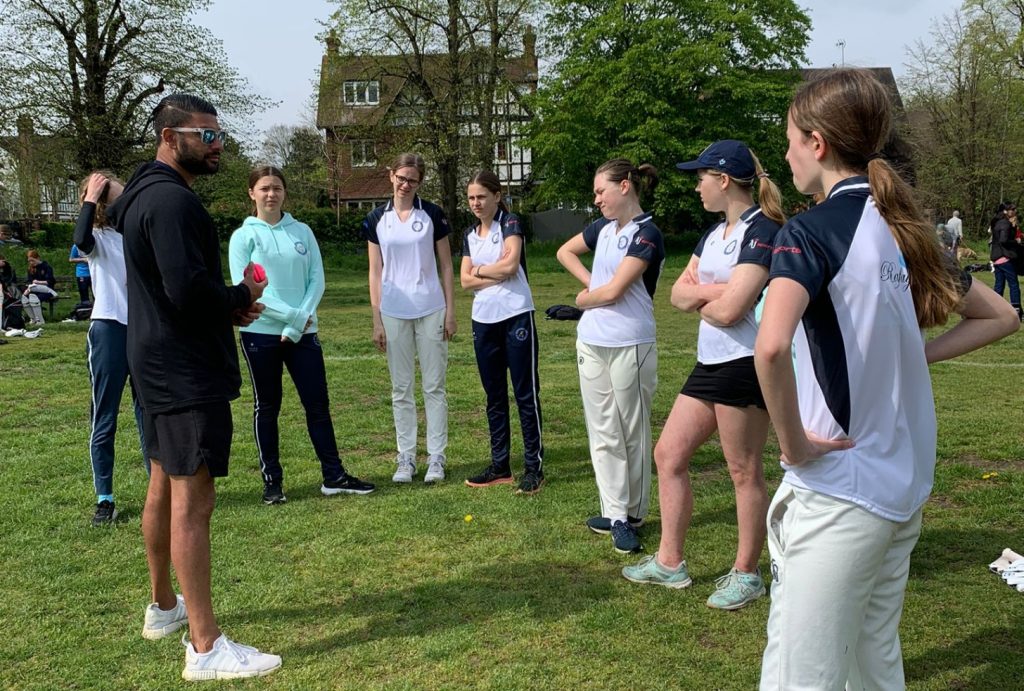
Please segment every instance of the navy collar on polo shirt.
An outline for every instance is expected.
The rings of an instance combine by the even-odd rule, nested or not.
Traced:
[[[755,204],[742,213],[739,219],[742,222],[748,222],[762,210],[758,204]]]
[[[834,186],[827,196],[830,199],[837,195],[857,191],[861,191],[866,189],[871,190],[867,176],[852,176],[841,181]]]

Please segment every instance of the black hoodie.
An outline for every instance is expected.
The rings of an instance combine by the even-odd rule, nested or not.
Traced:
[[[177,172],[165,163],[151,162],[138,167],[119,199],[107,209],[108,218],[124,236],[128,300],[128,364],[143,408],[149,415],[184,409],[202,404],[232,400],[239,396],[241,380],[232,324],[232,311],[251,304],[248,287],[225,285],[220,256],[220,245],[210,217],[196,195]]]

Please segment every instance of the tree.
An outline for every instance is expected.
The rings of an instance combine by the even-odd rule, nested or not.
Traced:
[[[372,78],[399,77],[406,86],[397,107],[411,115],[416,127],[407,127],[405,139],[392,136],[392,148],[421,149],[436,170],[441,204],[453,219],[462,195],[461,178],[468,166],[490,168],[494,161],[493,105],[498,96],[514,91],[502,69],[505,60],[516,50],[513,45],[523,33],[535,0],[411,0],[339,0],[339,9],[334,16],[336,30],[351,55],[362,57]]]
[[[552,75],[544,81],[532,103],[536,116],[530,130],[538,204],[589,206],[594,169],[607,159],[622,156],[637,162],[653,162],[662,174],[652,209],[667,227],[699,228],[704,223],[699,201],[692,191],[693,177],[670,174],[675,162],[692,159],[711,142],[725,137],[745,140],[761,157],[766,169],[777,179],[784,179],[785,117],[807,41],[809,18],[792,0],[663,0],[659,2],[634,2],[623,0],[555,0],[545,30],[555,62]]]
[[[267,130],[261,150],[259,162],[276,166],[285,174],[288,184],[288,196],[293,206],[316,207],[326,195],[327,179],[325,142],[322,133],[313,127],[301,126],[274,125]]]
[[[0,121],[13,122],[11,114],[30,115],[41,134],[63,135],[73,144],[79,173],[99,167],[122,171],[134,148],[153,138],[147,129],[152,108],[163,93],[177,90],[194,92],[207,98],[225,112],[243,116],[267,104],[265,100],[248,95],[246,83],[229,64],[218,40],[206,29],[190,23],[189,16],[209,5],[209,0],[0,0],[0,13],[5,18],[0,28]]]
[[[914,145],[919,182],[918,189],[926,205],[938,210],[941,221],[955,208],[962,210],[966,230],[976,237],[983,235],[996,206],[1002,200],[1019,196],[1024,189],[1024,108],[1024,64],[1020,44],[1022,20],[1021,3],[980,0],[934,22],[929,42],[919,41],[912,51],[905,87],[911,119],[909,138]]]

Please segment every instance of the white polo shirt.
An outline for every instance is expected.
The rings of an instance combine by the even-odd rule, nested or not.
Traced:
[[[699,257],[698,276],[700,284],[723,284],[728,282],[736,266],[743,263],[752,263],[767,267],[771,264],[774,239],[780,228],[779,224],[764,215],[759,206],[755,205],[742,214],[729,235],[725,236],[726,223],[722,222],[712,228],[701,238],[693,254]],[[697,356],[699,362],[706,365],[722,363],[753,355],[758,325],[753,308],[741,320],[730,326],[715,326],[702,320],[699,325]]]
[[[665,258],[664,242],[661,232],[653,222],[650,214],[640,214],[618,231],[616,220],[600,219],[586,228],[582,234],[585,243],[594,253],[589,290],[593,291],[610,282],[625,256],[636,257],[647,262],[648,266],[639,279],[633,282],[616,303],[584,310],[578,326],[578,339],[589,345],[616,347],[655,342],[656,338],[652,300]]]
[[[370,212],[364,221],[362,228],[363,235],[370,242],[379,245],[383,260],[382,285],[380,310],[382,314],[399,319],[416,319],[447,308],[438,275],[434,243],[448,236],[450,231],[447,219],[440,207],[415,196],[413,208],[404,222],[400,219],[391,200]]]
[[[889,521],[906,522],[925,502],[932,488],[936,453],[936,423],[931,383],[924,350],[924,337],[917,320],[904,259],[870,195],[867,177],[852,177],[837,184],[823,203],[791,219],[776,236],[770,279],[785,277],[805,287],[811,299],[794,336],[799,407],[804,427],[829,440],[847,435],[857,444],[851,449],[831,452],[800,467],[784,466],[786,482],[854,503]]]
[[[516,275],[500,283],[475,291],[472,309],[472,319],[478,323],[493,324],[535,309],[525,269],[525,239],[520,255],[520,263]],[[470,256],[473,266],[484,266],[496,263],[504,251],[506,237],[524,237],[519,219],[516,215],[500,209],[491,223],[486,237],[481,237],[475,224],[465,231],[463,246],[463,256]]]
[[[88,259],[92,282],[94,297],[91,318],[114,320],[124,325],[128,324],[126,267],[123,245],[123,236],[114,229],[109,227],[92,229],[95,245],[90,253],[80,253]]]

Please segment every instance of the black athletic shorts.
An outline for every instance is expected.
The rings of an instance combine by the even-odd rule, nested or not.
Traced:
[[[755,369],[753,355],[730,361],[706,366],[699,361],[681,389],[681,394],[700,400],[736,407],[755,406],[766,410],[766,405],[760,388]]]
[[[190,408],[152,415],[144,412],[143,423],[147,458],[159,463],[166,475],[194,475],[202,464],[206,465],[212,477],[227,476],[233,428],[230,402],[224,401],[194,406]]]

